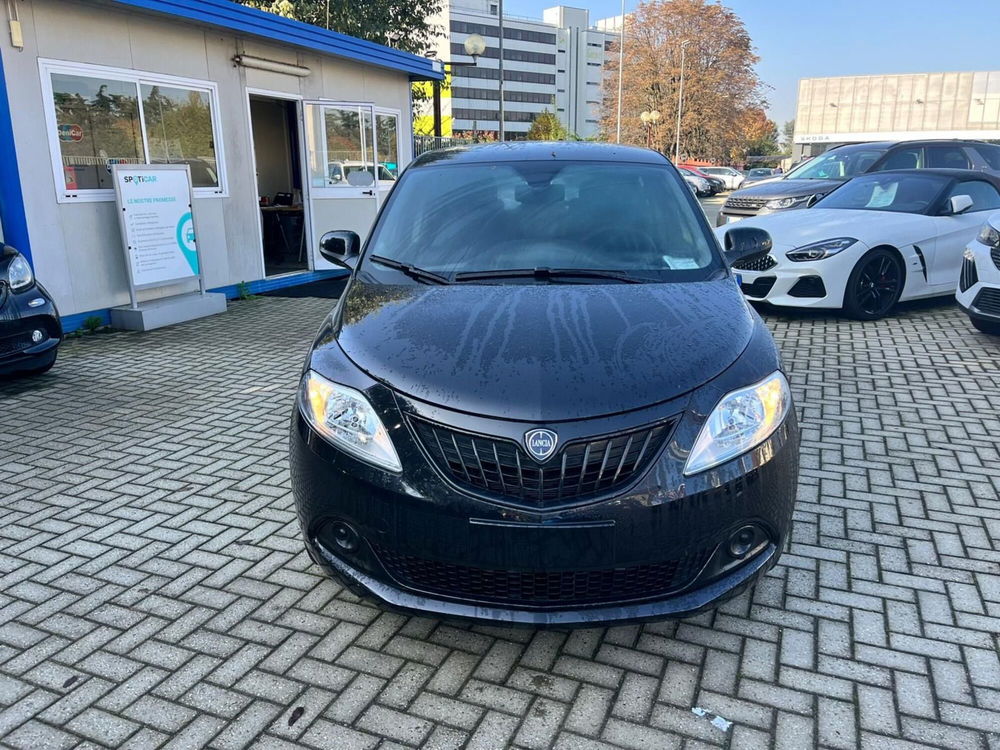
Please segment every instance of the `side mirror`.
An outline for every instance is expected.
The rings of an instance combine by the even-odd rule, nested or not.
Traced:
[[[769,252],[772,248],[772,239],[768,232],[762,229],[750,227],[734,227],[726,232],[724,239],[724,255],[727,261],[731,264],[745,257]]]
[[[948,214],[951,215],[959,215],[970,209],[974,204],[973,199],[968,195],[963,194],[954,196],[949,199]]]
[[[352,231],[341,230],[328,232],[320,238],[320,253],[327,261],[353,269],[360,254],[360,239],[357,233]]]

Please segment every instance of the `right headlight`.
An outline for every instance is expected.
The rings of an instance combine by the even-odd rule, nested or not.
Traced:
[[[13,291],[19,291],[28,287],[34,282],[33,274],[30,266],[24,257],[20,255],[16,255],[9,265],[7,270],[8,282]]]
[[[790,389],[785,377],[779,370],[757,383],[729,393],[720,400],[702,427],[687,460],[683,473],[687,476],[712,468],[747,452],[767,439],[783,422],[792,406]]]
[[[817,242],[796,248],[786,253],[788,259],[795,262],[803,262],[821,260],[836,254],[856,243],[857,239],[849,237],[841,237]]]
[[[362,460],[389,471],[398,473],[402,469],[399,459],[385,427],[367,398],[360,391],[332,382],[310,369],[302,379],[299,392],[299,407],[303,415],[316,432],[333,445]]]
[[[990,224],[986,223],[982,228],[977,237],[978,242],[993,248],[1000,248],[1000,232]]]
[[[773,199],[764,204],[764,208],[772,210],[780,210],[805,206],[812,200],[813,195],[805,195],[807,196],[789,197]]]

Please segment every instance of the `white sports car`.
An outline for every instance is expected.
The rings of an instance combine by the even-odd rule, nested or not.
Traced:
[[[1000,179],[982,172],[946,169],[927,169],[878,172],[856,177],[815,204],[811,209],[772,214],[740,221],[738,225],[763,228],[772,236],[772,249],[732,263],[747,298],[783,306],[842,309],[857,319],[877,319],[887,314],[898,301],[953,294],[962,264],[963,248],[976,236],[984,220],[981,212],[1000,209]],[[731,224],[715,229],[723,244]]]
[[[956,293],[957,301],[969,316],[972,323],[980,331],[1000,336],[1000,213],[991,216],[982,228],[976,239],[969,243],[964,252],[964,259]]]

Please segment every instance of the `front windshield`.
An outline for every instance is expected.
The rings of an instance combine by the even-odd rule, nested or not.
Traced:
[[[374,254],[452,278],[456,273],[538,268],[616,271],[637,279],[661,281],[702,280],[724,267],[713,237],[697,216],[687,188],[677,181],[669,167],[629,163],[541,161],[441,164],[410,170],[401,178],[371,237],[363,270],[382,277],[385,267],[369,260]]]
[[[787,175],[786,179],[847,179],[865,172],[885,153],[884,149],[869,148],[865,149],[853,148],[849,149],[836,149],[815,157],[804,163]]]
[[[934,175],[914,173],[908,174],[875,174],[857,177],[815,204],[816,208],[869,210],[924,214],[935,202],[948,182],[947,178]]]

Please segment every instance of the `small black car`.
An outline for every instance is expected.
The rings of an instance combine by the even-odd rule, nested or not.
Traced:
[[[40,374],[50,370],[56,360],[58,346],[62,339],[62,327],[56,307],[50,296],[35,279],[31,268],[25,257],[12,247],[4,245],[0,251],[0,376],[12,374]]]
[[[799,431],[789,389],[771,333],[745,301],[697,203],[667,159],[652,151],[601,144],[500,144],[425,153],[403,173],[383,209],[362,253],[355,233],[331,231],[321,242],[325,257],[355,268],[345,292],[320,330],[305,365],[291,428],[291,481],[306,545],[312,559],[357,593],[402,610],[511,623],[562,626],[687,615],[714,606],[748,586],[774,565],[788,536],[797,480]],[[770,240],[762,229],[735,229],[727,235],[729,260],[766,248]]]

